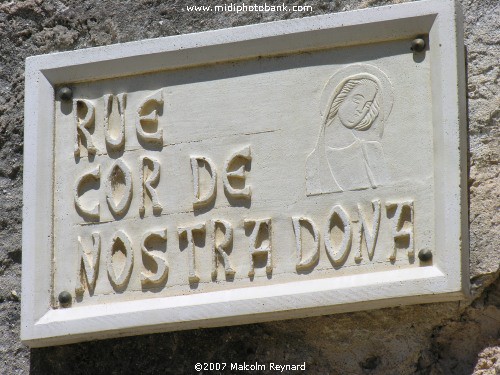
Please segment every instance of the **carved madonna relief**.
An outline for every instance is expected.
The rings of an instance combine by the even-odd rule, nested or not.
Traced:
[[[332,76],[324,88],[320,105],[322,120],[319,136],[314,150],[308,155],[306,163],[306,187],[307,195],[314,195],[353,190],[363,190],[387,184],[390,180],[381,141],[385,125],[393,104],[392,86],[386,75],[376,67],[364,64],[355,64],[341,70]]]

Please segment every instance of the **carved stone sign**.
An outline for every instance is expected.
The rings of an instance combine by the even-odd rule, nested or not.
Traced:
[[[176,37],[31,58],[27,62],[25,204],[23,250],[23,338],[29,345],[40,346],[129,334],[242,323],[395,305],[457,299],[467,294],[467,244],[465,190],[462,40],[454,2],[426,2]]]

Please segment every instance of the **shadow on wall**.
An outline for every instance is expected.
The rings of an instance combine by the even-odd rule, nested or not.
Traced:
[[[306,373],[355,374],[470,374],[483,368],[493,369],[500,355],[500,280],[496,279],[470,306],[462,308],[456,303],[430,304],[320,317],[242,326],[187,331],[108,340],[31,350],[31,374],[169,374],[200,373],[194,369],[196,363],[227,363],[223,372],[204,371],[203,373],[235,373],[231,369],[231,364],[263,364],[267,370],[253,373],[269,373],[270,363],[281,364],[301,364],[306,362]]]

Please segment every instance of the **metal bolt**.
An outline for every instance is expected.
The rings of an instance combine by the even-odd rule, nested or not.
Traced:
[[[72,99],[73,95],[71,88],[70,88],[66,86],[60,89],[58,94],[60,99],[64,101],[67,101]]]
[[[414,52],[423,52],[426,46],[425,40],[422,38],[415,38],[411,43],[411,50]]]
[[[421,249],[418,254],[418,259],[419,257],[420,261],[425,262],[430,261],[432,258],[432,254],[431,250],[427,249]]]
[[[69,292],[65,291],[63,291],[59,294],[58,299],[59,303],[64,307],[68,306],[72,301],[72,296]]]

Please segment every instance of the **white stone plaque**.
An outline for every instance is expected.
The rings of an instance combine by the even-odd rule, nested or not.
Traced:
[[[468,293],[468,262],[466,180],[466,133],[464,109],[464,67],[460,12],[452,1],[424,2],[179,36],[29,58],[26,67],[26,100],[23,249],[22,339],[33,347],[132,334],[245,323],[462,298]]]

